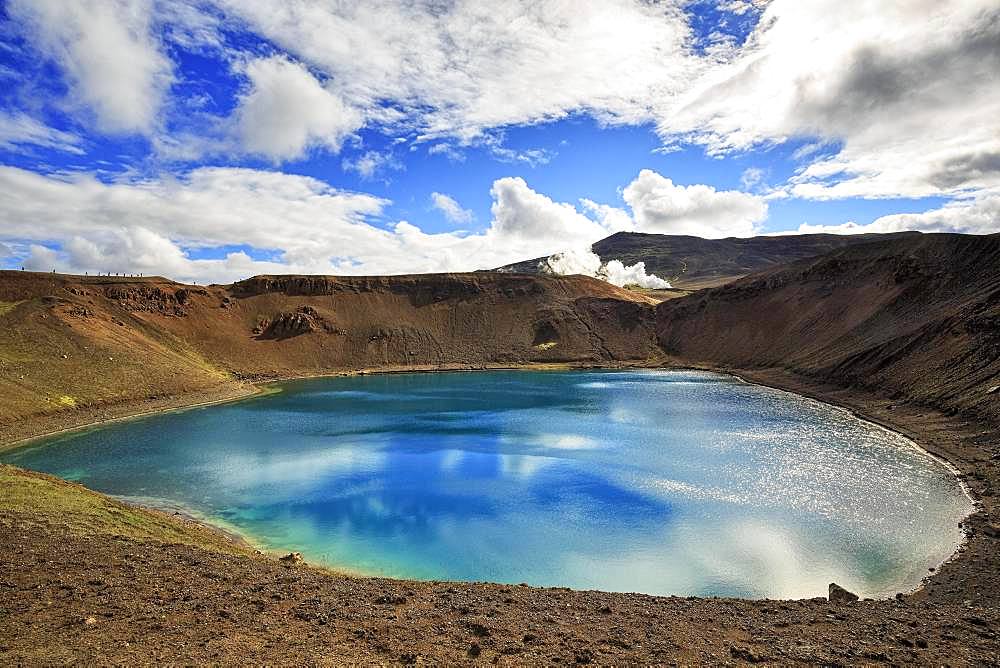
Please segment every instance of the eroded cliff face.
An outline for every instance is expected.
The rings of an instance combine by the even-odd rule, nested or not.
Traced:
[[[188,286],[157,278],[80,277],[0,271],[0,430],[11,434],[24,419],[46,414],[94,419],[92,410],[169,397],[236,391],[242,381],[380,368],[512,365],[539,362],[604,363],[652,358],[657,354],[652,306],[641,296],[594,279],[481,273],[380,277],[260,276],[229,286]]]
[[[990,391],[1000,383],[1000,237],[932,234],[856,246],[752,276],[721,287],[663,303],[656,308],[658,338],[664,352],[687,361],[749,369],[774,367],[843,387],[864,388],[890,398],[973,415],[995,422],[1000,416],[1000,391]]]
[[[240,282],[227,289],[228,302],[223,315],[206,311],[192,315],[205,332],[197,344],[206,356],[238,375],[283,375],[320,372],[324,370],[392,366],[463,365],[574,361],[595,362],[642,359],[656,355],[657,348],[652,331],[652,308],[644,297],[586,277],[549,277],[479,273],[381,277],[328,277],[262,276]],[[247,359],[243,345],[209,331],[208,320],[226,322],[222,331],[252,331],[263,344],[253,347],[253,359]],[[635,320],[630,329],[620,326],[624,318]],[[539,328],[545,328],[544,340],[538,339]],[[617,309],[626,309],[631,316],[625,317]]]

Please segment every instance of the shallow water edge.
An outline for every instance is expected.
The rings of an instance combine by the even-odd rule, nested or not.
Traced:
[[[862,420],[880,428],[905,437],[908,444],[936,462],[941,463],[942,458],[922,447],[910,435],[892,428],[881,421],[872,419],[851,407],[825,401],[820,397],[789,390],[776,383],[759,382],[755,379],[748,379],[737,373],[727,372],[717,368],[707,369],[691,365],[618,365],[609,367],[591,365],[579,365],[561,364],[557,365],[526,366],[512,367],[506,366],[490,367],[435,369],[421,369],[399,368],[384,370],[366,370],[328,374],[307,375],[303,377],[314,378],[362,375],[384,373],[411,373],[415,371],[429,371],[450,372],[488,370],[525,370],[529,371],[552,370],[597,370],[601,369],[622,370],[658,369],[675,371],[690,370],[721,372],[753,385],[761,385],[777,389],[799,398],[804,397],[825,405],[839,408]],[[259,397],[264,393],[281,392],[280,388],[276,388],[274,384],[295,379],[280,379],[257,385],[253,394],[244,397],[224,399],[225,403]],[[36,444],[54,435],[50,434],[44,437],[37,437],[18,443],[18,446]],[[196,405],[173,409],[169,412],[205,407],[213,404],[204,402]],[[108,424],[97,422],[77,429],[81,430],[96,429]],[[946,459],[943,459],[952,475],[957,473],[956,467]],[[959,475],[959,481],[966,497],[973,498]],[[206,517],[209,523],[219,524],[218,518]],[[954,559],[961,551],[961,544],[958,549],[949,559]],[[157,412],[131,417],[149,417]],[[976,506],[972,512],[977,512],[980,508]],[[158,504],[150,503],[154,508]],[[270,550],[277,553],[282,550]]]

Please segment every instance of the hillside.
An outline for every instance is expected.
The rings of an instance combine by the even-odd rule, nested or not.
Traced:
[[[650,310],[642,297],[592,278],[469,274],[374,277],[264,276],[228,286],[189,286],[158,278],[82,277],[9,271],[0,272],[0,440],[26,434],[25,418],[32,418],[30,432],[163,407],[163,402],[191,403],[243,395],[251,390],[244,381],[377,368],[474,366],[556,362],[604,362],[651,357],[656,351]]]
[[[620,232],[594,243],[592,249],[603,261],[620,260],[627,266],[644,261],[647,272],[668,280],[677,288],[692,290],[722,284],[751,273],[811,257],[823,255],[836,249],[858,244],[914,236],[920,233],[846,235],[814,234],[741,238],[711,239],[689,236]],[[505,266],[499,270],[526,273],[537,273],[542,257]]]
[[[775,367],[844,387],[868,389],[893,399],[979,416],[996,424],[1000,415],[1000,362],[1000,236],[932,234],[889,239],[841,249],[819,258],[803,260],[657,306],[657,335],[665,352],[681,359],[747,369]]]

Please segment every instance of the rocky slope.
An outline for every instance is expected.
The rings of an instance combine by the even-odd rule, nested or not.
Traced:
[[[0,274],[0,441],[115,415],[162,408],[165,402],[189,403],[244,394],[250,390],[243,381],[378,368],[431,368],[557,362],[601,363],[649,358],[657,353],[650,308],[643,297],[594,279],[492,274],[462,274],[379,277],[260,276],[231,286],[189,286],[158,278],[80,277],[7,271]]]
[[[847,235],[814,234],[741,238],[711,239],[689,236],[620,232],[594,243],[591,250],[605,262],[618,259],[627,265],[644,262],[647,271],[671,282],[674,287],[684,289],[697,289],[725,283],[754,272],[825,254],[837,249],[879,240],[891,240],[915,236],[919,233]],[[538,273],[540,258],[501,267],[503,271]]]
[[[821,257],[762,272],[730,284],[663,303],[656,308],[658,338],[665,352],[688,361],[751,369],[776,367],[838,386],[873,391],[891,399],[973,416],[997,424],[1000,419],[1000,354],[1000,237],[933,234],[885,240],[841,249]]]

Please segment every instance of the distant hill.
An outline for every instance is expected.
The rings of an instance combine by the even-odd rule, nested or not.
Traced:
[[[645,263],[646,271],[670,281],[675,287],[690,289],[719,285],[754,272],[803,259],[822,255],[843,247],[887,239],[919,236],[917,232],[853,235],[811,234],[741,238],[707,239],[691,236],[620,232],[594,243],[591,250],[605,262],[618,259],[628,266],[640,261]],[[538,273],[541,257],[501,267],[497,270],[522,273]]]

